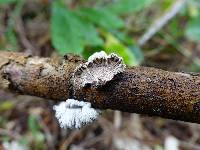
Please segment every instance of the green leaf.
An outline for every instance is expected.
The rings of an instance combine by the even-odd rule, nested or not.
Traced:
[[[38,121],[36,117],[37,116],[31,115],[30,115],[28,119],[28,127],[32,134],[35,135],[40,131],[40,127],[38,123]]]
[[[14,107],[14,103],[10,101],[7,101],[0,103],[0,111],[5,111],[10,110]]]
[[[6,39],[8,43],[6,48],[7,50],[11,50],[14,51],[18,49],[18,43],[16,35],[14,31],[13,27],[9,27],[5,35],[6,35]]]
[[[117,16],[108,10],[104,8],[80,8],[77,13],[84,18],[106,29],[118,29],[124,27],[124,23],[122,19],[121,19]]]
[[[6,27],[5,38],[6,38],[6,42],[5,49],[10,50],[17,50],[18,48],[18,42],[16,34],[14,28],[16,22],[15,21],[16,19],[20,14],[25,2],[24,0],[19,0],[15,2],[17,3],[16,4],[12,12],[11,13],[10,17],[9,15],[8,23]]]
[[[45,143],[41,143],[39,142],[43,142],[45,139],[45,137],[43,133],[41,132],[37,132],[37,134],[35,134],[35,135],[36,140],[38,143],[43,144]],[[41,147],[41,146],[40,145],[40,147]]]
[[[124,43],[128,45],[132,45],[134,43],[133,39],[129,37],[126,33],[116,30],[111,30],[111,33],[117,38]]]
[[[12,138],[8,136],[10,135],[3,135],[1,136],[0,137],[0,141],[5,142],[9,142],[11,139]]]
[[[97,33],[96,29],[92,23],[85,20],[73,12],[68,10],[64,5],[58,2],[54,2],[53,5],[52,13],[51,28],[51,33],[53,46],[57,49],[60,54],[71,53],[75,53],[80,54],[83,52],[84,46],[89,45],[95,46],[98,45],[102,45],[103,41],[99,36],[98,31]]]
[[[173,5],[174,1],[175,0],[165,0],[160,3],[161,5],[162,3],[161,7],[160,7],[163,12],[166,11]]]
[[[60,54],[71,53],[75,53],[79,54],[82,53],[84,45],[82,34],[82,33],[80,30],[80,26],[81,26],[80,22],[74,14],[68,10],[67,9],[65,6],[57,1],[54,1],[53,4],[51,22],[51,34],[53,46],[57,49]]]
[[[103,40],[100,38],[98,33],[96,29],[92,23],[87,21],[88,20],[84,20],[81,18],[79,18],[80,24],[82,24],[80,28],[81,31],[83,35],[82,35],[84,39],[85,44],[93,46],[103,45]]]
[[[31,132],[32,135],[34,139],[35,144],[35,148],[33,149],[38,149],[38,150],[42,149],[40,150],[44,149],[45,145],[44,146],[45,136],[40,130],[41,128],[37,118],[37,116],[31,115],[30,115],[28,119],[28,127]]]
[[[0,5],[3,4],[8,4],[18,1],[16,0],[0,0]]]
[[[189,21],[186,27],[185,34],[187,38],[191,40],[196,42],[200,42],[200,16],[194,18],[192,18]]]
[[[124,45],[117,39],[111,34],[106,34],[105,52],[106,51],[108,53],[115,53],[122,57],[123,57],[124,61],[127,65],[134,66],[138,65],[139,63],[136,59],[133,52],[126,46]]]
[[[142,51],[139,46],[135,45],[130,45],[132,46],[129,46],[130,51],[131,50],[135,57],[136,61],[138,65],[142,63],[144,60],[144,56]]]
[[[163,150],[163,147],[160,145],[156,144],[154,147],[154,150]]]
[[[5,116],[0,116],[0,127],[3,128],[5,127],[8,121],[7,118],[3,117]]]
[[[183,36],[184,32],[183,34],[182,30],[180,30],[181,27],[179,22],[178,19],[173,19],[169,24],[169,26],[168,24],[170,34],[175,38],[179,38],[179,37]]]
[[[188,8],[187,6],[188,10],[189,16],[194,17],[200,15],[199,7],[200,5],[200,1],[198,0],[190,0],[189,4],[188,2]]]
[[[121,14],[134,13],[139,11],[150,5],[154,0],[117,0],[116,2],[111,4],[107,6],[107,10],[108,9],[113,12],[117,14]]]
[[[200,71],[200,59],[196,58],[193,63],[189,65],[188,70],[191,72],[195,72],[199,73]]]
[[[138,47],[136,43],[135,45],[135,41],[126,34],[122,32],[115,30],[111,31],[111,33],[118,39],[122,42],[127,45],[129,45],[128,47],[130,50],[135,56],[136,61],[138,65],[141,64],[144,59],[144,56],[142,51],[139,46]]]
[[[23,145],[24,146],[29,147],[29,140],[28,142],[29,139],[27,137],[23,136],[19,139],[19,143]]]

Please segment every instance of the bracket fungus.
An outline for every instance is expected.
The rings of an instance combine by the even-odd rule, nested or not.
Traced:
[[[73,85],[75,89],[79,89],[84,87],[88,85],[91,85],[92,87],[96,87],[105,85],[105,83],[111,80],[115,75],[124,71],[125,67],[125,65],[122,58],[113,53],[109,55],[108,55],[103,51],[99,52],[97,52],[92,55],[89,57],[87,62],[83,64],[81,64],[76,68],[72,78],[73,82]]]
[[[95,88],[105,85],[108,81],[112,80],[115,75],[124,71],[125,67],[125,64],[123,63],[123,59],[115,54],[111,53],[113,54],[108,55],[103,51],[95,53],[89,57],[87,62],[83,64],[80,64],[75,70],[71,81],[74,89],[74,93],[77,89],[83,88],[88,85],[90,85]],[[62,128],[71,128],[69,129],[77,128],[81,128],[81,127],[90,123],[97,119],[101,111],[97,109],[95,109],[91,107],[91,103],[72,99],[68,99],[66,102],[62,102],[59,104],[54,106],[55,114],[55,115],[58,120],[61,127]]]

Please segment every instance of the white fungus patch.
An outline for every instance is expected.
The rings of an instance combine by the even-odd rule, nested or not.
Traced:
[[[61,128],[67,128],[72,129],[76,128],[77,129],[82,127],[92,122],[97,119],[101,112],[100,110],[95,109],[91,107],[91,103],[87,102],[80,101],[72,99],[69,99],[65,101],[67,102],[62,102],[59,104],[54,106],[53,108],[55,111],[55,115],[59,122]]]
[[[96,52],[93,54],[88,58],[88,62],[92,62],[97,59],[105,58],[106,59],[107,58],[107,54],[103,51],[99,51],[101,52]]]
[[[172,136],[167,136],[169,137],[166,137],[164,144],[164,150],[179,150],[179,146],[180,144],[178,140],[177,138],[176,140],[176,138]]]
[[[191,77],[193,77],[191,75],[187,73],[178,72],[175,74],[179,75],[190,78]]]
[[[17,141],[16,140],[12,140],[14,141],[8,142],[6,141],[2,143],[4,150],[29,150],[29,148],[24,145],[23,145]]]
[[[78,89],[87,85],[92,85],[90,86],[96,87],[100,86],[105,85],[105,83],[111,80],[112,80],[115,75],[124,71],[125,67],[125,65],[122,58],[113,53],[109,55],[108,55],[103,51],[99,52],[97,52],[92,55],[88,58],[88,62],[87,62],[84,64],[79,65],[75,70],[74,74],[73,75],[73,83],[74,87]]]

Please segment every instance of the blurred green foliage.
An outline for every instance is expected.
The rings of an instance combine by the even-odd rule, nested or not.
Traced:
[[[89,22],[90,22],[97,25],[98,26],[104,28],[105,30],[116,29],[122,28],[124,27],[124,23],[122,19],[121,19],[117,16],[111,12],[107,9],[103,8],[80,8],[78,11],[80,17],[81,17]]]
[[[185,33],[188,38],[193,41],[200,42],[200,13],[197,17],[191,18],[191,21],[190,19],[187,25]]]
[[[130,47],[128,47],[123,44],[116,38],[111,34],[107,34],[106,37],[105,47],[105,51],[108,53],[113,53],[111,52],[118,54],[120,56],[122,56],[126,64],[128,64],[132,66],[138,65],[138,61],[136,59],[134,53],[128,48]]]
[[[17,1],[18,0],[0,0],[0,4],[9,4]]]
[[[13,109],[14,105],[15,104],[11,101],[6,101],[1,103],[0,104],[0,112],[3,111],[9,110]]]
[[[116,34],[117,31],[119,36],[123,34],[123,30],[125,27],[125,23],[120,15],[137,12],[152,3],[153,0],[132,0],[118,1],[114,3],[105,6],[99,7],[79,7],[75,9],[71,10],[61,1],[53,1],[52,7],[51,24],[51,34],[53,46],[57,49],[59,53],[63,54],[71,52],[73,53],[82,54],[87,57],[90,55],[86,51],[85,47],[92,49],[94,48],[93,52],[96,52],[95,47],[98,47],[98,49],[104,49],[107,53],[114,52],[123,57],[127,65],[137,65],[142,61],[141,57],[137,60],[138,57],[135,56],[135,51],[130,50],[129,46],[137,46],[132,42],[127,42],[132,40],[128,38],[121,40],[118,35],[112,34],[114,29]],[[139,46],[136,51],[140,51]]]
[[[143,9],[147,6],[151,4],[154,0],[117,0],[119,1],[114,1],[116,2],[109,4],[111,5],[106,6],[107,9],[116,14],[121,15],[132,13],[138,12],[139,11]]]
[[[35,142],[34,145],[34,149],[40,150],[41,148],[41,150],[44,149],[45,145],[44,147],[45,136],[42,131],[40,131],[41,129],[40,124],[38,122],[38,117],[33,115],[29,115],[28,122],[28,127],[34,142]]]
[[[7,121],[7,120],[4,116],[0,116],[0,128],[2,128],[6,125]]]
[[[124,58],[126,64],[131,65],[140,65],[144,59],[143,52],[134,40],[127,29],[127,21],[125,17],[137,15],[138,12],[143,12],[151,6],[153,8],[158,4],[162,4],[158,9],[162,10],[163,13],[169,9],[174,2],[173,0],[166,0],[162,1],[154,0],[117,0],[105,3],[102,1],[96,1],[96,5],[90,6],[82,4],[90,1],[80,1],[80,4],[72,8],[69,4],[70,2],[66,0],[57,0],[55,1],[51,1],[49,6],[50,24],[50,39],[53,46],[61,55],[68,53],[74,53],[82,55],[86,58],[95,51],[104,50],[109,53],[114,52]],[[184,36],[189,40],[195,42],[200,42],[200,13],[199,8],[200,2],[197,0],[190,0],[186,8],[182,10],[181,14],[187,19],[185,26],[181,27],[179,19],[175,18],[169,23],[168,28],[170,35],[174,38],[169,41],[164,34],[164,38],[169,44],[176,45],[175,48],[180,47],[177,42],[176,39],[180,38]],[[19,42],[14,29],[15,24],[14,20],[21,14],[25,0],[0,0],[0,6],[2,5],[15,4],[12,12],[8,19],[8,24],[6,27],[5,38],[1,41],[0,37],[0,48],[10,50],[15,50],[19,49]],[[140,16],[138,16],[139,21]],[[179,29],[183,28],[183,30]]]
[[[52,41],[54,46],[59,52],[63,54],[66,52],[71,52],[80,53],[83,51],[84,39],[84,32],[85,28],[84,28],[83,24],[74,13],[68,10],[67,9],[63,4],[57,1],[56,1],[54,2],[53,3],[52,10],[51,27],[51,31]]]
[[[43,7],[48,7],[46,12],[37,12],[38,14],[47,13],[47,17],[44,21],[50,21],[50,40],[53,47],[59,54],[72,53],[80,54],[86,58],[96,51],[105,50],[108,54],[113,52],[124,58],[125,63],[131,66],[135,66],[139,65],[143,62],[145,53],[151,50],[160,51],[164,50],[169,52],[171,57],[177,51],[184,55],[188,55],[186,51],[192,51],[193,45],[200,42],[200,0],[189,0],[186,7],[180,12],[178,16],[172,19],[155,37],[159,36],[160,43],[161,47],[156,47],[158,44],[151,41],[147,44],[147,47],[140,48],[135,40],[138,38],[150,27],[151,23],[161,16],[166,12],[167,12],[174,2],[174,0],[117,0],[104,2],[103,0],[92,1],[96,4],[87,5],[82,3],[86,3],[90,0],[80,0],[80,5],[76,5],[75,7],[71,7],[68,2],[70,0],[51,0]],[[20,40],[16,30],[16,21],[20,15],[22,15],[28,1],[24,0],[0,0],[0,20],[6,20],[5,25],[0,22],[0,49],[9,50],[18,50],[21,46]],[[30,113],[28,116],[27,126],[27,130],[21,138],[20,142],[27,146],[29,144],[34,146],[34,149],[44,149],[45,145],[45,136],[40,125],[38,117]],[[14,109],[15,105],[12,101],[6,101],[0,104],[0,113]],[[194,56],[193,63],[189,64],[190,70],[200,72],[200,60]],[[0,127],[4,129],[10,120],[4,116],[0,116]],[[192,43],[191,49],[186,50],[180,41],[185,41]],[[6,141],[10,140],[10,136],[0,136],[0,140]],[[6,14],[3,18],[2,15],[1,7],[6,7]],[[158,150],[162,149],[160,145],[156,145],[154,150]],[[22,20],[25,22],[27,18],[23,16]],[[1,33],[1,25],[5,27]],[[33,15],[32,12],[27,15]],[[32,18],[29,17],[31,23]]]

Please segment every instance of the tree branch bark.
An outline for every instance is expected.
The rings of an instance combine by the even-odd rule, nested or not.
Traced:
[[[147,67],[136,67],[128,68],[122,73],[118,74],[110,81],[103,86],[98,88],[86,87],[73,91],[73,87],[70,81],[73,73],[77,66],[85,61],[81,57],[74,55],[67,55],[63,58],[54,59],[52,58],[42,58],[21,53],[5,52],[0,52],[0,88],[14,91],[23,94],[31,95],[59,101],[65,100],[69,98],[73,98],[91,102],[94,107],[102,109],[109,109],[120,110],[126,112],[145,114],[152,116],[158,116],[173,119],[186,121],[200,123],[200,75],[198,74],[175,72],[170,72],[159,69]]]

